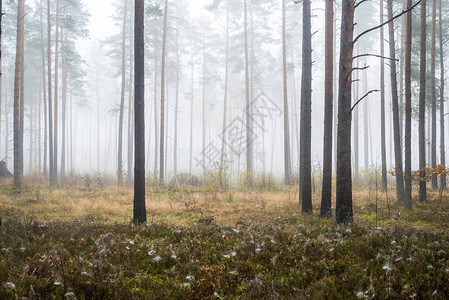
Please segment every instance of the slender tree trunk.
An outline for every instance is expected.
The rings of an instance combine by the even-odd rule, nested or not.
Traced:
[[[364,129],[364,166],[365,172],[369,172],[369,154],[370,150],[369,145],[369,115],[368,117],[369,111],[369,107],[368,99],[365,99],[363,106]],[[367,72],[364,72],[363,77],[364,85],[364,89],[368,91],[368,79]],[[366,60],[364,62],[364,66],[362,67],[367,67]]]
[[[312,212],[312,197],[311,164],[311,106],[312,84],[312,47],[311,40],[312,36],[311,29],[311,0],[303,0],[303,33],[302,66],[301,97],[300,145],[300,201],[302,204],[302,212]]]
[[[61,178],[64,178],[66,175],[66,110],[67,104],[66,106],[67,98],[67,67],[65,57],[63,57],[62,64],[62,130],[61,128],[62,134],[61,157]]]
[[[193,106],[194,100],[194,66],[193,51],[193,47],[191,44],[191,93],[190,114],[190,149],[189,154],[190,152],[189,163],[189,175],[192,175],[192,169],[193,149],[193,116],[194,110],[193,112],[194,104]]]
[[[158,179],[157,174],[158,176],[158,169],[159,147],[159,131],[158,108],[158,83],[157,79],[158,75],[157,62],[158,55],[157,38],[157,30],[155,30],[155,36],[154,59],[154,108],[155,130],[155,146],[154,169],[154,180],[157,181]]]
[[[334,61],[333,56],[334,56],[333,49],[333,20],[334,16],[333,7],[333,0],[326,0],[325,5],[325,109],[324,116],[325,124],[324,122],[323,161],[323,175],[322,194],[320,215],[324,217],[331,216],[332,214],[331,204],[332,196],[332,147],[333,103],[333,65]]]
[[[351,92],[352,74],[353,52],[353,41],[354,5],[354,1],[350,0],[342,0],[342,6],[341,43],[340,48],[339,87],[338,122],[337,153],[336,213],[336,220],[338,224],[352,222],[353,218],[352,197],[351,153]]]
[[[384,29],[382,26],[380,29],[380,54],[383,58],[380,58],[380,73],[381,107],[381,151],[382,173],[382,187],[385,192],[387,188],[387,183],[386,148],[386,135],[385,112],[385,74],[384,51]],[[384,0],[380,0],[380,24],[383,24],[384,20]]]
[[[394,26],[394,22],[389,22],[389,35],[390,61],[390,71],[392,99],[393,122],[394,140],[395,165],[396,173],[396,186],[397,198],[400,202],[404,201],[404,187],[403,176],[402,153],[401,141],[400,124],[399,109],[398,96],[396,62],[396,52],[395,45]],[[393,0],[387,0],[388,19],[392,19],[393,15]]]
[[[439,0],[439,42],[440,58],[439,56],[440,62],[440,73],[441,71],[440,78],[440,164],[445,166],[445,124],[444,117],[445,115],[444,110],[444,106],[445,98],[444,100],[445,84],[445,77],[444,52],[443,29],[442,6],[442,0]],[[440,177],[441,183],[441,189],[446,190],[446,175],[442,174]]]
[[[167,32],[168,4],[168,0],[165,0],[164,17],[163,33],[162,48],[161,71],[161,110],[160,115],[161,113],[160,144],[160,168],[159,181],[161,185],[164,183],[165,173],[164,169],[165,165],[164,149],[165,143],[164,144],[165,138],[165,82],[166,76],[165,72],[166,68],[166,54]]]
[[[133,132],[134,127],[133,108],[133,66],[134,68],[133,61],[133,53],[132,49],[133,45],[132,40],[132,15],[130,12],[129,36],[129,51],[130,57],[129,74],[130,72],[129,79],[129,90],[128,113],[128,149],[127,153],[128,155],[127,159],[128,171],[127,178],[128,186],[132,186],[133,182],[133,178],[132,174],[133,170],[133,148],[134,136]],[[150,148],[148,146],[148,151]]]
[[[58,180],[58,129],[59,125],[58,120],[58,108],[59,96],[58,98],[59,89],[58,85],[59,81],[59,35],[60,27],[59,29],[60,4],[60,0],[56,0],[56,11],[55,32],[56,30],[55,37],[55,67],[54,71],[55,75],[54,103],[54,152],[53,151],[54,159],[53,165],[54,169],[54,178],[55,184]]]
[[[206,150],[205,152],[206,146],[206,52],[205,37],[205,33],[203,36],[203,65],[202,70],[203,74],[202,83],[202,153],[202,158],[203,176],[206,176]]]
[[[412,158],[411,155],[411,99],[412,95],[411,90],[411,56],[412,34],[412,12],[406,13],[406,25],[405,48],[405,58],[404,67],[405,71],[404,75],[405,79],[405,127],[404,138],[405,150],[404,154],[405,158],[404,172],[405,170],[404,179],[404,188],[405,192],[404,203],[407,209],[412,209],[412,198],[411,163]],[[412,0],[407,0],[407,9],[412,6]],[[425,0],[420,3],[425,12]],[[421,128],[421,122],[424,126],[424,120],[422,120],[420,115],[420,130]],[[421,159],[421,148],[420,150],[420,161]]]
[[[354,138],[354,179],[353,177],[354,184],[358,184],[357,183],[359,179],[360,161],[360,133],[359,135],[360,129],[360,112],[359,107],[356,106],[354,110],[354,130],[353,134]],[[359,98],[360,85],[359,81],[355,81],[353,85],[352,85],[354,96],[356,102]],[[356,55],[359,55],[359,51],[360,47],[357,45],[355,45],[355,49]],[[356,62],[356,68],[359,68],[359,59]],[[355,29],[355,34],[357,34],[357,29]]]
[[[120,103],[119,122],[118,143],[118,147],[117,172],[118,180],[117,184],[120,186],[123,180],[123,127],[124,111],[125,93],[126,85],[126,31],[127,17],[128,1],[125,1],[124,6],[123,22],[122,43],[122,51],[121,74],[122,78],[121,85],[121,94]]]
[[[2,27],[3,7],[3,2],[4,1],[0,0],[0,134],[1,132],[1,122],[2,102],[2,95],[3,97],[2,88],[3,79],[2,73],[3,69],[2,68]],[[0,135],[0,142],[1,140],[1,133]],[[7,154],[5,154],[5,156],[6,158]]]
[[[134,183],[134,196],[133,219],[134,224],[141,224],[146,223],[145,192],[145,129],[144,106],[144,89],[145,85],[144,70],[144,0],[135,0],[134,51],[134,66],[135,70],[134,79],[135,101],[134,107],[135,121],[135,164],[134,172],[135,176]]]
[[[431,89],[431,100],[432,122],[431,145],[431,160],[432,168],[436,168],[437,163],[437,159],[436,155],[437,151],[437,110],[436,106],[437,102],[436,89],[436,8],[436,4],[437,0],[433,0],[432,7],[432,16],[431,39],[431,75],[430,79]],[[432,189],[437,191],[438,187],[438,178],[436,174],[432,174]]]
[[[48,77],[48,125],[49,133],[48,131],[49,137],[49,163],[50,181],[50,185],[55,185],[54,164],[54,158],[53,137],[54,139],[53,132],[53,121],[52,98],[52,75],[51,70],[52,72],[51,61],[51,7],[50,0],[47,0],[47,55]]]
[[[44,141],[43,164],[43,170],[44,176],[47,176],[47,159],[48,139],[47,141],[48,134],[47,111],[47,89],[46,85],[45,62],[45,54],[44,39],[43,16],[43,0],[40,0],[40,33],[41,45],[42,67],[43,89],[43,93],[44,115]]]
[[[420,82],[419,105],[419,165],[420,173],[419,196],[419,201],[422,202],[426,201],[426,180],[425,182],[426,174],[425,170],[426,164],[426,149],[425,151],[426,143],[425,133],[426,87],[426,0],[421,0],[421,25],[420,44],[421,48],[420,59]],[[411,44],[412,14],[410,12],[407,17],[407,21],[406,64],[410,64],[411,46],[408,44]],[[410,66],[406,66],[406,97],[410,98],[405,101],[411,101],[411,88],[410,77],[411,73]],[[407,193],[406,197],[406,207],[411,209],[411,198]],[[407,167],[407,151],[406,154],[406,177],[408,172]],[[408,7],[411,7],[411,0],[408,0]],[[407,192],[407,181],[406,184],[406,194]],[[411,157],[409,163],[411,165]],[[410,184],[410,190],[411,188],[411,182]]]
[[[225,76],[224,91],[223,114],[223,129],[222,134],[221,159],[220,170],[223,172],[225,168],[226,144],[227,138],[227,123],[228,89],[228,82],[229,64],[228,59],[229,61],[229,5],[228,0],[226,0],[226,34],[225,67]],[[224,185],[222,181],[222,189],[224,189]]]
[[[253,148],[252,144],[253,142],[253,138],[251,124],[251,110],[250,97],[249,58],[248,50],[249,46],[248,39],[248,13],[247,4],[248,0],[244,0],[244,32],[245,64],[245,103],[246,125],[246,166],[247,178],[249,187],[252,187],[253,167]]]
[[[173,154],[174,162],[173,160],[174,166],[174,174],[175,178],[177,176],[178,168],[178,164],[177,160],[178,156],[178,121],[179,99],[179,89],[180,73],[179,75],[180,69],[180,61],[179,42],[179,38],[177,33],[176,35],[176,83],[175,108],[174,129],[174,150]]]
[[[285,0],[282,0],[282,34],[283,68],[283,86],[284,108],[284,174],[285,184],[289,184],[290,180],[291,172],[291,165],[290,138],[289,117],[288,98],[287,83],[288,79],[287,74],[287,53],[286,30],[286,13]]]
[[[24,49],[24,29],[25,5],[24,0],[18,0],[17,30],[16,57],[15,67],[14,88],[14,186],[17,188],[21,187],[23,180],[23,109],[23,79]]]

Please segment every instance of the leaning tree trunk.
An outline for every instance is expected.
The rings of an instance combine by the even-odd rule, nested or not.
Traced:
[[[282,0],[282,40],[283,62],[283,86],[284,108],[284,173],[285,184],[289,184],[290,180],[291,170],[291,163],[290,140],[289,115],[288,100],[287,79],[287,54],[286,31],[286,13],[285,0]]]
[[[445,79],[444,52],[443,29],[442,6],[442,0],[439,0],[439,33],[440,67],[440,73],[441,71],[440,80],[440,161],[441,165],[445,166],[445,127],[444,116],[445,116],[444,109],[444,105]],[[441,183],[441,189],[446,190],[446,175],[442,174],[440,177]]]
[[[382,173],[382,187],[384,191],[387,189],[387,178],[386,155],[386,139],[385,116],[385,74],[384,51],[384,30],[383,25],[380,29],[380,56],[381,54],[380,63],[380,78],[381,110],[381,151]],[[380,24],[383,24],[384,20],[384,0],[380,0]]]
[[[123,160],[122,156],[123,148],[123,130],[124,108],[125,97],[126,81],[126,76],[125,72],[126,64],[126,34],[127,12],[127,1],[125,1],[123,20],[122,45],[122,57],[121,74],[122,78],[121,87],[121,97],[120,104],[119,121],[118,144],[117,170],[117,183],[119,186],[122,184],[123,176]]]
[[[437,150],[437,123],[436,116],[437,118],[436,107],[436,69],[436,0],[433,0],[432,9],[432,16],[431,39],[431,74],[430,78],[431,92],[431,107],[432,121],[431,144],[431,165],[434,170],[436,168],[437,160],[436,156]],[[434,190],[438,189],[438,178],[436,172],[432,176],[432,189]]]
[[[23,179],[23,119],[22,111],[23,105],[23,74],[24,52],[24,27],[25,7],[24,0],[19,0],[18,3],[17,28],[16,55],[14,85],[14,185],[17,189],[22,185]]]
[[[310,0],[303,0],[303,38],[302,61],[301,103],[300,139],[300,201],[302,204],[302,212],[312,212],[312,193],[311,188],[312,184],[311,179],[311,110],[312,80],[312,49],[311,40],[312,36],[311,29],[311,13]]]
[[[337,172],[336,195],[336,220],[338,224],[352,222],[353,218],[352,195],[351,155],[351,92],[352,74],[353,52],[353,39],[354,7],[354,1],[350,0],[343,0],[342,6],[340,58],[339,77],[338,116],[337,158]]]
[[[332,188],[332,144],[333,106],[333,65],[334,61],[333,56],[333,20],[334,16],[333,7],[333,0],[326,0],[325,5],[325,84],[325,104],[324,121],[323,162],[323,175],[322,194],[320,215],[324,217],[331,216],[332,212],[331,206]]]
[[[165,137],[165,82],[166,76],[165,72],[166,66],[166,54],[167,32],[167,28],[168,6],[168,0],[165,0],[164,19],[163,32],[162,49],[161,72],[161,108],[160,115],[161,113],[160,134],[160,166],[159,181],[161,185],[164,183],[164,179],[165,175],[164,170],[165,164],[164,149],[165,143],[164,145]]]
[[[146,223],[145,192],[145,127],[144,104],[144,86],[145,88],[144,59],[144,0],[135,0],[134,50],[134,89],[135,101],[134,105],[135,125],[135,149],[134,188],[133,223],[136,224],[141,224]]]
[[[402,152],[401,141],[400,124],[397,81],[396,58],[395,40],[394,29],[394,22],[389,22],[389,37],[390,59],[390,71],[392,99],[393,121],[394,145],[395,160],[396,178],[396,186],[397,198],[400,202],[404,201],[404,188],[403,175]],[[393,0],[387,0],[388,19],[392,19],[393,15]]]
[[[426,147],[425,128],[426,98],[426,0],[421,0],[421,23],[420,44],[421,48],[420,59],[420,82],[419,105],[419,167],[420,171],[419,194],[419,202],[426,202],[426,173],[425,169],[426,165]],[[412,14],[408,13],[407,19],[406,64],[406,90],[406,102],[411,100],[411,85],[410,81],[411,71],[410,66],[411,46]],[[408,195],[407,184],[407,176],[406,179],[406,207],[411,209],[411,178],[410,181],[410,192]],[[406,177],[408,172],[407,165],[407,151],[406,154]],[[408,6],[411,7],[411,0],[408,0]],[[409,157],[409,164],[411,164],[411,157]]]

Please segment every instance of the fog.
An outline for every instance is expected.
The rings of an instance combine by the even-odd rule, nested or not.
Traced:
[[[179,102],[177,117],[177,173],[189,172],[192,160],[192,173],[201,175],[205,161],[207,169],[214,169],[220,161],[223,138],[223,125],[226,37],[226,15],[222,6],[206,9],[214,1],[170,1],[168,13],[166,108],[166,176],[168,180],[174,175],[174,165],[176,98]],[[66,129],[66,173],[113,176],[117,173],[118,125],[122,85],[121,64],[121,45],[123,30],[123,1],[92,1],[84,0],[75,9],[87,11],[86,24],[68,24],[62,27],[61,35],[67,34],[70,41],[61,41],[61,61],[71,55],[68,73]],[[252,1],[249,33],[250,47],[250,95],[254,105],[254,164],[256,173],[272,174],[281,179],[283,175],[283,100],[282,79],[281,10],[280,2]],[[44,17],[44,45],[39,42],[39,1],[27,1],[25,61],[25,174],[41,173],[44,162],[44,126],[41,49],[46,47],[46,21]],[[245,149],[238,143],[245,118],[245,84],[242,10],[240,1],[230,0],[230,20],[227,125],[232,132],[235,144],[225,144],[228,170],[234,179],[245,170]],[[162,16],[149,14],[147,8],[146,19],[145,111],[146,125],[146,169],[148,174],[157,173],[156,159],[155,121],[160,122],[159,112],[155,112],[155,101],[159,111],[160,101]],[[289,100],[292,164],[294,175],[299,171],[299,118],[301,79],[301,17],[302,5],[287,1],[287,29],[288,91]],[[312,1],[313,83],[312,106],[312,164],[315,171],[320,169],[323,155],[324,73],[324,2]],[[5,157],[8,167],[12,167],[12,123],[15,41],[16,3],[5,4],[3,44],[2,113],[0,156]],[[358,164],[362,170],[367,164],[372,167],[380,165],[380,95],[374,92],[358,106],[360,126],[352,129],[359,131],[359,145]],[[123,170],[128,171],[128,143],[129,123],[130,71],[131,16],[128,9],[126,30],[125,99],[123,142]],[[369,66],[368,70],[357,72],[359,90],[356,94],[360,97],[369,91],[379,89],[380,59],[370,56],[366,61],[359,62]],[[388,170],[393,168],[392,122],[389,68],[385,65],[387,157]],[[368,2],[358,10],[356,15],[358,32],[378,24],[378,6]],[[379,53],[379,29],[363,38],[357,48],[360,53]],[[412,156],[417,157],[417,123],[414,119],[412,133]],[[191,100],[193,99],[193,142],[190,150]],[[146,5],[163,10],[165,4],[147,0]],[[52,7],[52,48],[54,53],[54,7]],[[62,149],[62,129],[59,129],[58,152]],[[337,4],[335,18],[339,29],[340,8]],[[80,1],[61,1],[62,5],[70,6]],[[60,81],[58,102],[62,103],[62,85]],[[75,33],[84,26],[87,34]],[[414,169],[418,168],[417,159],[412,159]],[[366,153],[364,144],[365,136],[369,145]],[[366,137],[364,126],[366,117],[368,126]],[[203,102],[206,118],[202,120]],[[58,127],[64,117],[60,114]],[[176,59],[177,50],[179,54],[179,65]],[[364,105],[369,113],[365,116]]]

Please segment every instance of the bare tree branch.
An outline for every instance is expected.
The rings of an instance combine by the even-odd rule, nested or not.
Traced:
[[[371,28],[363,32],[356,37],[353,42],[354,44],[363,36],[370,32],[378,29],[384,26],[398,18],[414,9],[421,1],[422,0],[418,0],[418,2],[416,3],[411,7],[407,9],[402,11],[402,12],[383,23],[377,26]],[[360,3],[357,5],[358,6]],[[363,0],[365,1],[367,0]]]
[[[353,105],[349,113],[353,113],[352,112],[355,108],[361,101],[367,97],[372,93],[376,92],[380,92],[380,90],[372,90],[368,92]]]

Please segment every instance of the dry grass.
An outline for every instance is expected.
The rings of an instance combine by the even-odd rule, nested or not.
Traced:
[[[262,224],[280,218],[296,217],[306,219],[308,218],[301,214],[301,208],[298,202],[298,188],[294,186],[280,191],[257,191],[235,190],[224,192],[209,189],[197,190],[186,188],[174,190],[147,190],[147,208],[149,222],[164,222],[177,225],[190,225],[204,218],[212,219],[219,224]],[[130,222],[132,214],[133,190],[127,187],[90,187],[68,186],[52,189],[44,185],[29,185],[20,193],[15,193],[7,181],[0,188],[0,204],[3,210],[12,210],[16,213],[42,221],[66,221],[82,219],[89,219],[106,222],[121,223]],[[410,212],[403,209],[402,205],[395,200],[394,189],[389,189],[388,193],[367,189],[363,190],[359,188],[354,191],[354,208],[356,221],[370,226],[392,226],[399,224],[422,227],[445,228],[449,222],[449,202],[447,193],[439,200],[439,193],[429,193],[429,203],[414,203],[414,210]],[[321,194],[313,194],[314,215],[319,213]]]

